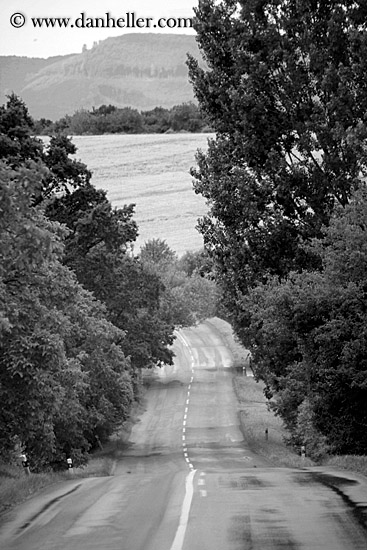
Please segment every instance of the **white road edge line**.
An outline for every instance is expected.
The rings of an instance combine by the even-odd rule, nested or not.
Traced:
[[[180,519],[179,523],[173,543],[170,550],[182,550],[183,544],[188,522],[194,488],[193,482],[196,470],[191,470],[186,478],[186,488],[185,495],[182,507]]]

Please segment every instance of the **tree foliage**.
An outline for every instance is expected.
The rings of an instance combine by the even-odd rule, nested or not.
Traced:
[[[308,439],[316,457],[328,448],[334,452],[361,452],[367,443],[360,429],[366,424],[364,284],[356,275],[364,273],[364,219],[359,226],[351,218],[363,202],[357,191],[366,175],[367,97],[365,81],[367,42],[365,2],[328,0],[322,2],[290,0],[200,0],[195,12],[194,28],[208,68],[202,68],[192,56],[188,58],[189,73],[201,110],[205,113],[216,134],[206,153],[198,151],[194,188],[207,199],[208,213],[199,222],[206,249],[214,260],[214,274],[223,291],[225,306],[243,343],[251,347],[257,362],[257,376],[266,382],[268,396],[275,400],[274,408],[290,428],[294,442]],[[351,234],[358,242],[355,250],[352,245]]]
[[[174,106],[170,109],[159,107],[146,111],[141,112],[130,107],[120,108],[113,105],[102,105],[89,111],[84,109],[77,111],[72,115],[68,115],[55,122],[44,119],[35,122],[35,128],[39,135],[50,135],[57,133],[80,135],[88,134],[92,135],[111,134],[121,133],[125,134],[148,133],[164,133],[168,131],[179,132],[206,132],[210,131],[205,117],[194,103],[190,102]]]
[[[189,252],[179,259],[173,250],[167,245],[166,241],[159,239],[153,239],[146,242],[140,252],[140,258],[146,269],[157,275],[162,283],[160,299],[160,311],[163,318],[174,326],[191,326],[203,320],[216,314],[219,295],[217,287],[214,281],[204,269],[206,254],[202,251],[195,253]]]
[[[7,163],[16,166],[20,163],[26,160],[36,160],[42,157],[43,146],[41,141],[34,138],[32,132],[34,125],[33,121],[29,114],[26,106],[22,100],[14,94],[10,94],[6,105],[0,105],[0,159],[6,159]]]
[[[131,247],[137,237],[137,226],[133,218],[134,204],[118,209],[113,209],[104,191],[96,189],[90,184],[77,190],[72,193],[53,200],[46,209],[46,213],[50,218],[66,225],[70,230],[65,242],[65,250],[64,261],[76,274],[80,283],[106,305],[109,320],[125,331],[125,336],[120,345],[125,354],[130,357],[132,365],[136,370],[172,362],[173,353],[169,348],[173,340],[173,325],[164,321],[159,315],[159,305],[161,285],[156,275],[145,268],[143,264],[131,254]]]
[[[132,402],[139,392],[141,369],[172,361],[173,325],[162,318],[160,307],[161,280],[131,254],[138,229],[133,217],[134,204],[118,209],[112,207],[104,191],[95,189],[91,183],[91,174],[85,165],[71,157],[77,149],[65,135],[54,136],[46,147],[36,138],[32,137],[32,121],[23,102],[14,95],[0,111],[0,242],[0,431],[1,456],[9,456],[16,445],[27,452],[33,469],[66,467],[66,457],[72,456],[76,465],[85,463],[89,450],[110,436],[128,416]]]
[[[202,0],[197,8],[194,23],[198,42],[209,68],[202,69],[194,58],[189,59],[190,76],[201,108],[206,114],[216,133],[206,154],[198,153],[198,168],[194,171],[196,192],[207,198],[210,210],[200,223],[206,246],[216,258],[231,307],[235,308],[237,299],[255,282],[269,273],[284,277],[290,269],[300,269],[318,262],[303,251],[302,242],[320,234],[321,224],[327,223],[335,204],[346,204],[366,165],[366,106],[365,80],[367,37],[364,27],[366,8],[362,2],[342,2],[330,0],[326,2],[259,0],[249,2]]]
[[[133,397],[129,363],[117,344],[124,334],[105,319],[105,311],[100,303],[78,283],[74,274],[60,263],[65,231],[58,223],[49,221],[39,209],[33,205],[35,194],[41,185],[44,168],[40,170],[37,165],[12,169],[3,164],[0,169],[1,218],[0,227],[0,391],[1,398],[0,427],[2,454],[11,451],[16,443],[27,449],[33,468],[56,467],[71,455],[77,464],[85,461],[87,451],[95,445],[95,436],[99,434],[106,438],[126,417]]]
[[[327,445],[330,451],[338,453],[363,453],[367,443],[364,429],[367,424],[367,335],[366,331],[367,293],[366,281],[367,269],[367,192],[364,186],[353,197],[349,205],[338,208],[324,234],[322,239],[316,239],[310,246],[322,259],[322,272],[292,273],[283,283],[276,279],[265,285],[259,285],[250,291],[244,302],[251,316],[251,324],[241,335],[250,343],[253,350],[257,376],[266,381],[268,396],[276,396],[272,407],[283,418],[293,434],[293,441],[300,444],[303,436],[302,425],[306,406],[309,421],[322,442],[322,446]],[[314,450],[317,456],[319,445]]]

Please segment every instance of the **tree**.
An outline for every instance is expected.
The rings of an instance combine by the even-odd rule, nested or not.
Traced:
[[[204,277],[204,276],[210,279],[214,279],[213,268],[213,263],[208,253],[205,249],[203,249],[195,252],[191,251],[187,251],[179,260],[179,265],[182,270],[190,277],[195,273],[199,274]]]
[[[116,251],[109,251],[103,246],[96,246],[87,253],[79,262],[77,268],[78,280],[107,306],[108,319],[116,326],[123,330],[125,335],[120,344],[125,355],[130,357],[131,364],[135,372],[135,376],[140,379],[142,369],[172,363],[173,353],[170,347],[173,342],[173,325],[165,320],[160,313],[160,298],[162,290],[162,285],[158,277],[144,266],[138,259],[132,257],[128,254],[116,254]]]
[[[88,450],[96,444],[95,437],[106,438],[128,415],[133,397],[130,364],[121,351],[119,344],[125,334],[106,320],[106,312],[102,305],[78,283],[74,274],[60,262],[65,231],[59,224],[46,218],[40,208],[34,205],[34,198],[42,189],[42,179],[46,169],[34,163],[12,169],[3,162],[0,166],[0,196],[1,202],[0,239],[0,398],[2,405],[0,413],[0,439],[2,456],[10,453],[16,443],[21,444],[31,459],[33,468],[40,469],[65,465],[66,453],[74,458],[76,465],[85,462]]]
[[[166,267],[174,262],[177,258],[176,253],[170,248],[165,240],[153,238],[145,243],[140,252],[140,258],[144,264],[153,266],[162,272]]]
[[[367,13],[367,6],[363,2],[329,0],[322,2],[287,0],[216,1],[201,0],[195,12],[194,24],[198,43],[208,67],[203,69],[196,60],[189,56],[189,74],[201,109],[207,116],[216,133],[216,138],[210,141],[208,152],[197,154],[198,168],[193,170],[195,191],[207,199],[210,212],[199,221],[206,247],[216,262],[218,280],[224,289],[227,306],[238,328],[249,320],[241,305],[242,298],[253,285],[269,276],[285,277],[292,269],[319,268],[319,262],[311,250],[304,250],[303,243],[320,235],[322,225],[327,223],[336,204],[346,205],[362,174],[366,174],[367,100],[364,75],[366,68],[367,34],[364,24]]]
[[[75,112],[67,121],[67,131],[75,135],[91,134],[96,133],[94,130],[94,125],[95,121],[93,118],[93,114],[86,110],[82,109]],[[62,118],[59,122],[60,127],[62,123]]]
[[[125,332],[125,337],[120,341],[121,348],[126,356],[130,356],[132,367],[137,370],[137,378],[141,369],[172,362],[173,353],[170,349],[173,339],[173,325],[161,318],[159,306],[162,286],[157,275],[145,267],[138,259],[134,259],[129,252],[137,236],[138,227],[133,219],[134,205],[126,206],[120,209],[113,209],[104,191],[96,189],[90,184],[60,198],[56,198],[47,206],[46,213],[49,218],[67,225],[69,232],[66,241],[64,261],[75,272],[80,283],[106,305],[110,321]]]
[[[24,102],[13,93],[8,96],[7,104],[0,106],[0,159],[6,160],[6,162],[14,167],[27,160],[36,160],[42,158],[43,145],[41,141],[33,136],[34,123]]]
[[[310,246],[322,259],[322,272],[291,273],[287,279],[281,282],[275,278],[266,285],[259,285],[250,291],[242,306],[250,311],[251,323],[242,336],[250,343],[253,350],[256,375],[266,381],[268,398],[274,396],[273,409],[283,418],[292,435],[292,442],[298,444],[303,442],[300,438],[307,438],[316,458],[322,449],[337,453],[364,454],[367,442],[365,428],[367,424],[367,334],[366,330],[367,294],[366,280],[367,272],[367,194],[366,187],[362,186],[353,196],[349,205],[337,208],[328,227],[323,229],[323,238],[314,240]]]
[[[194,103],[190,102],[175,106],[171,109],[170,118],[170,122],[171,128],[175,131],[200,132],[204,124],[201,114],[198,108]]]
[[[163,133],[167,131],[170,127],[170,110],[161,107],[157,107],[152,110],[148,111],[144,111],[141,113],[143,120],[143,127],[145,132],[152,133]]]
[[[45,213],[49,218],[67,226],[69,232],[66,239],[65,258],[66,264],[82,276],[83,268],[79,266],[83,261],[86,254],[95,247],[102,246],[109,251],[116,251],[116,254],[125,253],[129,247],[136,239],[138,232],[137,224],[133,219],[134,205],[127,205],[120,209],[114,208],[108,200],[106,191],[97,189],[89,183],[80,186],[71,193],[67,193],[48,202],[45,208]]]
[[[160,314],[169,323],[175,326],[191,326],[209,317],[215,315],[218,301],[218,290],[214,281],[206,277],[205,269],[203,265],[204,253],[187,253],[180,260],[174,251],[170,249],[166,242],[159,239],[153,239],[146,242],[140,252],[140,258],[144,266],[151,272],[157,275],[161,281],[162,289],[160,296]]]
[[[43,199],[52,197],[56,194],[70,194],[73,190],[81,188],[89,184],[91,177],[91,173],[85,164],[68,155],[76,155],[77,148],[67,136],[60,134],[55,136],[51,137],[49,144],[43,154],[42,159],[49,170],[47,177],[43,178],[43,190],[42,195]]]
[[[24,102],[13,93],[8,98],[7,104],[0,107],[0,158],[12,168],[27,164],[30,160],[41,163],[49,169],[42,171],[42,191],[37,194],[34,201],[39,202],[57,193],[69,193],[74,189],[86,185],[90,182],[91,174],[84,163],[69,157],[76,154],[76,147],[66,135],[61,134],[51,137],[49,144],[45,147],[43,142],[34,136],[34,123]]]

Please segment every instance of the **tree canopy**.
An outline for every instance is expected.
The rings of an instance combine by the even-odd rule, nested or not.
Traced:
[[[274,395],[272,406],[275,411],[282,416],[292,433],[294,442],[301,445],[307,436],[316,456],[322,449],[334,452],[364,454],[367,442],[364,428],[367,422],[367,341],[366,334],[367,288],[366,284],[367,264],[367,190],[364,185],[353,197],[349,205],[337,209],[321,239],[316,239],[309,246],[322,258],[322,271],[297,273],[293,272],[282,283],[276,278],[251,290],[245,300],[251,319],[251,325],[244,330],[243,336],[251,345],[258,375],[266,382],[268,397]],[[306,406],[315,430],[305,433],[305,425],[300,414]]]
[[[140,252],[140,259],[145,268],[150,272],[156,274],[161,282],[161,291],[159,301],[160,314],[167,322],[177,326],[191,326],[203,320],[216,314],[219,297],[218,289],[211,275],[210,262],[204,251],[188,252],[179,259],[174,251],[167,245],[166,241],[159,239],[152,239],[144,244]]]
[[[91,182],[91,173],[85,165],[73,157],[77,149],[65,135],[54,135],[47,146],[33,136],[33,122],[24,103],[12,94],[0,111],[0,395],[2,406],[0,413],[0,456],[9,458],[15,448],[27,451],[33,470],[66,467],[66,458],[72,456],[76,465],[85,463],[89,451],[112,434],[128,416],[132,402],[139,396],[142,369],[172,362],[173,323],[164,317],[161,308],[162,283],[157,273],[152,272],[132,252],[139,228],[133,218],[135,205],[113,208],[104,191],[96,189]]]
[[[267,383],[267,395],[276,400],[275,409],[284,419],[298,442],[306,437],[304,428],[312,426],[315,456],[323,447],[338,452],[360,452],[365,443],[363,437],[358,438],[358,427],[365,422],[362,401],[366,396],[364,366],[357,376],[353,354],[364,354],[364,330],[361,326],[352,345],[352,327],[359,323],[364,293],[362,282],[356,286],[351,271],[345,271],[333,292],[329,260],[353,265],[357,257],[338,234],[338,251],[327,241],[328,231],[335,231],[335,213],[347,220],[366,174],[367,94],[365,82],[367,43],[366,19],[367,9],[365,2],[348,0],[326,0],[322,2],[290,0],[200,0],[195,12],[194,24],[198,43],[207,64],[203,69],[193,57],[188,58],[189,73],[199,105],[216,133],[206,153],[198,151],[196,168],[192,170],[195,191],[207,198],[208,212],[199,222],[206,249],[215,263],[213,272],[222,289],[224,306],[242,342],[251,348],[257,360],[256,373]],[[364,269],[364,256],[357,253],[359,269]],[[342,359],[347,350],[352,364]],[[320,243],[329,243],[325,250]]]
[[[105,309],[90,293],[83,289],[72,272],[60,262],[65,231],[59,224],[49,221],[38,207],[33,206],[33,198],[42,181],[43,172],[36,165],[12,169],[3,163],[0,167],[0,191],[2,210],[0,221],[0,390],[1,399],[0,426],[2,456],[12,450],[16,444],[26,449],[34,468],[40,469],[65,463],[66,456],[73,456],[76,464],[84,463],[88,450],[95,445],[95,436],[99,433],[106,438],[127,416],[133,396],[129,362],[117,345],[125,334],[107,321]]]
[[[314,265],[315,259],[304,253],[301,242],[318,235],[322,224],[327,223],[335,204],[346,204],[361,175],[366,171],[366,105],[365,80],[367,35],[364,29],[366,10],[364,3],[331,1],[320,2],[304,1],[256,0],[249,2],[202,0],[195,12],[194,24],[198,42],[209,69],[201,68],[195,59],[189,58],[190,77],[200,105],[216,133],[206,154],[198,153],[198,168],[194,171],[196,192],[207,198],[210,210],[200,223],[206,244],[216,258],[232,299],[268,273],[283,276],[291,269]]]

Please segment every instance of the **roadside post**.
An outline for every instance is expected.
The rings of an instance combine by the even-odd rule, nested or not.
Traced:
[[[267,442],[268,438],[268,428],[266,428],[265,431],[265,439]]]
[[[301,448],[301,458],[304,459],[305,459],[306,455],[306,449],[305,445],[302,445]]]
[[[30,473],[29,462],[25,453],[21,454],[23,455],[20,455],[22,461],[22,465],[24,469],[24,471],[26,475],[30,475]]]
[[[72,475],[74,472],[72,458],[67,458],[67,462],[69,474]]]

